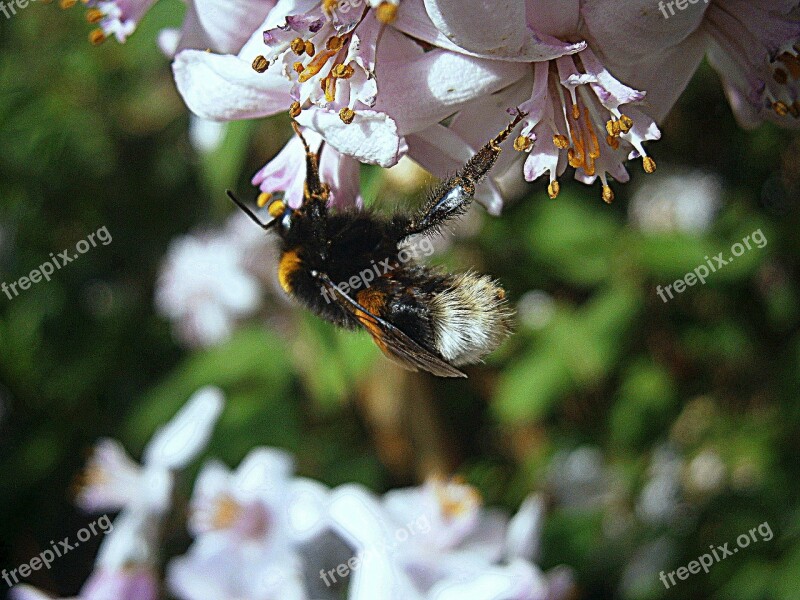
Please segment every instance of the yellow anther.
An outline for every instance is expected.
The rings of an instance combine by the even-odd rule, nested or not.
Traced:
[[[264,73],[268,68],[270,64],[268,60],[262,55],[258,55],[252,62],[252,69],[259,73]]]
[[[347,124],[351,124],[353,121],[355,116],[355,112],[351,109],[347,107],[340,109],[339,116],[343,123]]]
[[[299,37],[293,39],[290,45],[291,51],[298,55],[302,55],[305,51],[305,43],[303,39]]]
[[[606,138],[606,142],[608,146],[609,146],[615,150],[619,148],[620,144],[619,140],[615,137],[612,135],[608,135]]]
[[[584,166],[583,158],[577,155],[574,148],[569,148],[567,155],[568,157],[568,164],[574,168],[578,168]]]
[[[93,8],[87,11],[85,17],[87,21],[92,24],[95,24],[101,21],[106,15],[101,10]]]
[[[305,69],[305,68],[302,62],[298,61],[293,63],[293,70],[299,74],[301,74]]]
[[[59,3],[60,8],[65,10],[70,8],[74,6],[77,2],[77,0],[60,0]]]
[[[643,159],[643,168],[646,173],[651,174],[655,172],[657,166],[655,160],[649,156],[645,156]]]
[[[614,193],[610,186],[606,185],[603,185],[602,192],[602,197],[603,201],[607,204],[611,204],[615,197]]]
[[[301,107],[299,102],[298,101],[294,101],[290,106],[289,111],[289,113],[292,118],[296,118],[301,112]]]
[[[580,110],[577,104],[573,104],[572,107],[572,115],[573,119],[577,120],[579,119],[581,115]]]
[[[335,65],[331,71],[332,77],[338,78],[347,79],[353,76],[354,70],[351,66],[339,63]]]
[[[623,114],[619,119],[619,123],[620,129],[622,133],[628,133],[632,127],[633,123],[632,119],[627,116]]]
[[[279,200],[276,200],[270,204],[268,208],[268,212],[273,218],[277,218],[283,215],[285,211],[285,203]]]
[[[606,124],[606,130],[609,136],[614,137],[618,137],[621,132],[621,126],[620,121],[613,120],[609,120]]]
[[[306,41],[304,45],[304,49],[306,54],[308,54],[308,56],[312,57],[316,54],[316,49],[314,45],[311,41]]]
[[[92,45],[98,45],[103,43],[106,38],[105,34],[102,29],[98,28],[89,33],[89,40]]]
[[[532,142],[530,138],[523,135],[519,135],[515,140],[513,145],[514,149],[521,152],[529,150],[532,146]]]
[[[338,4],[338,0],[322,0],[322,6],[326,13],[331,14]]]
[[[392,24],[396,19],[398,6],[390,2],[383,2],[376,8],[376,17],[379,22],[386,24]]]
[[[261,192],[257,198],[257,206],[260,208],[264,207],[272,198],[274,194],[267,192]]]
[[[789,113],[789,107],[785,103],[781,101],[776,101],[778,102],[773,103],[772,107],[774,111],[778,116],[783,117],[787,116]]]
[[[548,186],[548,194],[551,199],[556,199],[560,192],[560,185],[558,180],[553,180]]]
[[[344,45],[344,41],[342,37],[336,36],[331,36],[326,42],[326,49],[332,51],[337,51],[341,49]]]
[[[565,135],[561,134],[555,134],[553,137],[553,142],[556,147],[561,150],[564,150],[568,148],[570,144],[568,139]]]

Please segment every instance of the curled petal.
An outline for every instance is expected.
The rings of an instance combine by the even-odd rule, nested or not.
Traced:
[[[400,157],[407,152],[407,145],[398,133],[398,129],[394,120],[385,114],[370,110],[357,111],[354,120],[348,124],[344,123],[338,114],[332,111],[312,107],[308,110],[304,110],[296,119],[298,123],[320,134],[328,144],[343,154],[350,156],[362,162],[388,167],[396,164]]]
[[[210,50],[224,54],[237,54],[253,32],[255,31],[275,5],[275,0],[194,0],[188,4],[182,32],[182,39],[178,47],[179,50],[186,49]]]

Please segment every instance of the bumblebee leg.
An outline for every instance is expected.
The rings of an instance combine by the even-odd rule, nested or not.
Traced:
[[[466,211],[474,196],[477,184],[485,177],[498,158],[501,151],[500,145],[509,135],[526,114],[517,109],[517,114],[508,126],[479,150],[464,166],[458,173],[443,182],[435,188],[424,208],[406,224],[406,236],[424,232],[441,224],[447,220]]]
[[[313,201],[319,201],[326,205],[329,197],[329,186],[321,182],[319,171],[319,157],[322,147],[319,152],[312,152],[296,121],[292,120],[292,126],[295,132],[300,139],[304,147],[306,155],[306,177],[304,191],[304,204]]]

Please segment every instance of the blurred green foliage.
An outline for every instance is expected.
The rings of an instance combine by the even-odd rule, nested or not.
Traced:
[[[12,301],[0,295],[0,535],[3,567],[25,561],[51,540],[72,534],[84,520],[69,504],[70,482],[83,465],[83,452],[100,436],[119,437],[136,457],[148,438],[196,388],[211,382],[225,389],[229,402],[208,452],[234,465],[255,445],[275,445],[296,453],[299,472],[333,485],[354,480],[378,490],[416,482],[431,451],[475,484],[488,502],[514,508],[534,488],[549,492],[553,506],[545,531],[542,565],[571,564],[586,598],[709,598],[749,600],[797,598],[800,581],[800,461],[800,332],[799,139],[770,126],[748,133],[737,128],[711,70],[703,69],[663,127],[663,140],[651,148],[660,164],[705,168],[722,177],[725,203],[713,226],[701,235],[678,233],[646,234],[630,226],[625,212],[633,185],[617,186],[617,202],[608,208],[593,189],[565,181],[560,199],[550,201],[539,184],[497,218],[483,217],[480,234],[460,241],[438,260],[456,268],[474,267],[500,278],[515,301],[531,290],[544,290],[552,301],[552,315],[538,327],[521,320],[516,334],[485,366],[471,369],[468,382],[388,375],[388,365],[366,336],[339,331],[298,310],[291,311],[291,336],[254,323],[217,348],[189,353],[174,343],[167,323],[153,313],[152,294],[158,264],[173,236],[221,221],[227,211],[224,188],[247,189],[249,176],[279,149],[289,134],[285,118],[230,126],[220,149],[198,158],[187,140],[188,117],[172,83],[169,67],[153,42],[159,28],[181,21],[178,3],[159,3],[128,43],[89,47],[80,13],[38,3],[0,25],[0,281],[13,281],[105,224],[114,243],[93,250]],[[667,444],[682,458],[681,505],[689,514],[677,522],[649,523],[637,516],[636,501],[649,478],[653,456]],[[637,567],[646,555],[661,569],[674,569],[766,520],[776,535],[666,591],[653,572]],[[665,305],[655,287],[668,284],[760,227],[769,241]],[[582,447],[599,448],[604,461],[590,470],[612,498],[591,503],[555,466],[563,454]],[[91,549],[67,557],[34,583],[66,593],[75,592],[92,565]],[[395,393],[405,397],[406,447],[374,423],[368,406]],[[713,491],[691,488],[689,464],[710,451],[722,461],[724,480]],[[386,191],[380,170],[368,169],[364,176],[367,201],[380,204]],[[396,191],[386,201],[406,204],[411,199]],[[173,532],[172,544],[186,544],[179,532]]]

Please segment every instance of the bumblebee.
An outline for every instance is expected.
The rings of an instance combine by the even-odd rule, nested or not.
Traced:
[[[505,290],[488,276],[470,272],[450,274],[416,263],[404,249],[412,236],[434,234],[448,221],[464,213],[473,199],[476,187],[495,163],[501,151],[500,145],[525,115],[517,110],[517,115],[507,127],[478,151],[460,171],[437,186],[421,210],[412,214],[399,213],[386,217],[358,210],[331,211],[328,206],[329,187],[319,179],[319,154],[310,149],[297,124],[292,123],[305,148],[307,170],[303,200],[300,208],[292,209],[281,200],[275,200],[267,207],[272,220],[264,223],[228,190],[228,195],[249,217],[265,230],[274,230],[280,238],[279,282],[284,291],[321,318],[348,329],[364,328],[387,357],[412,371],[423,370],[443,377],[467,377],[457,367],[478,362],[509,335],[512,312],[505,301]]]

